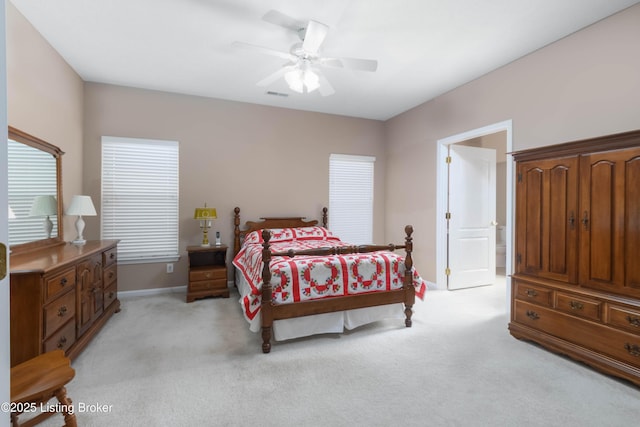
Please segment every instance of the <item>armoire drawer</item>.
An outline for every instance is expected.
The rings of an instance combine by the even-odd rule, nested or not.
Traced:
[[[640,311],[620,306],[613,305],[609,305],[607,318],[609,324],[635,333],[640,335]]]
[[[556,301],[555,308],[566,313],[597,321],[602,320],[602,303],[599,301],[577,296],[572,294],[557,292],[556,295]]]
[[[553,291],[550,289],[534,285],[524,282],[516,281],[515,290],[516,298],[520,300],[543,305],[548,307],[552,306]]]
[[[565,314],[561,312],[527,303],[515,301],[515,321],[593,351],[604,354],[637,367],[640,367],[640,336],[615,329],[607,326]]]

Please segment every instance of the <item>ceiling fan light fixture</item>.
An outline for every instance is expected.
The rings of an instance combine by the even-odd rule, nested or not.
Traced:
[[[320,85],[320,80],[318,75],[314,71],[307,67],[301,68],[296,66],[296,68],[285,73],[284,77],[290,89],[299,93],[309,93],[318,89]]]
[[[286,82],[290,89],[294,91],[299,93],[303,93],[304,89],[304,84],[301,70],[297,68],[287,72],[284,77]]]

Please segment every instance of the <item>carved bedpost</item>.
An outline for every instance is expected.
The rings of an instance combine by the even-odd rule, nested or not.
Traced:
[[[413,266],[412,254],[413,246],[412,238],[413,228],[411,225],[406,225],[405,230],[406,235],[405,242],[406,249],[405,266],[405,271],[403,287],[405,294],[405,317],[406,315],[405,323],[406,327],[412,327],[412,308],[415,302],[415,291],[413,284],[412,270]]]
[[[235,207],[234,212],[234,257],[240,250],[240,209],[239,207]]]
[[[322,212],[322,226],[325,228],[327,228],[328,222],[328,216],[327,211],[328,213],[328,209],[327,207],[323,207]]]
[[[272,294],[270,265],[271,257],[271,252],[269,246],[269,242],[271,235],[270,231],[265,228],[262,232],[263,241],[262,259],[263,263],[262,280],[263,278],[262,293],[261,315],[262,327],[262,336],[263,342],[262,347],[263,353],[269,353],[271,348],[270,340],[273,321],[272,314]]]

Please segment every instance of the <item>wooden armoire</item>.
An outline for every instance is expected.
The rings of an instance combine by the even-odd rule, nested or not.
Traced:
[[[516,162],[516,208],[514,273],[512,280],[511,319],[508,330],[517,338],[534,341],[550,350],[570,356],[606,373],[622,377],[640,386],[640,130],[517,152],[513,155]]]

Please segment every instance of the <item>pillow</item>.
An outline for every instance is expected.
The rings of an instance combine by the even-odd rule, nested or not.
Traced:
[[[271,237],[270,242],[282,242],[304,240],[331,240],[340,241],[329,230],[323,227],[314,226],[312,227],[284,228],[274,229],[270,229],[271,233]],[[264,241],[262,237],[262,230],[257,230],[245,235],[244,244],[262,244]]]

